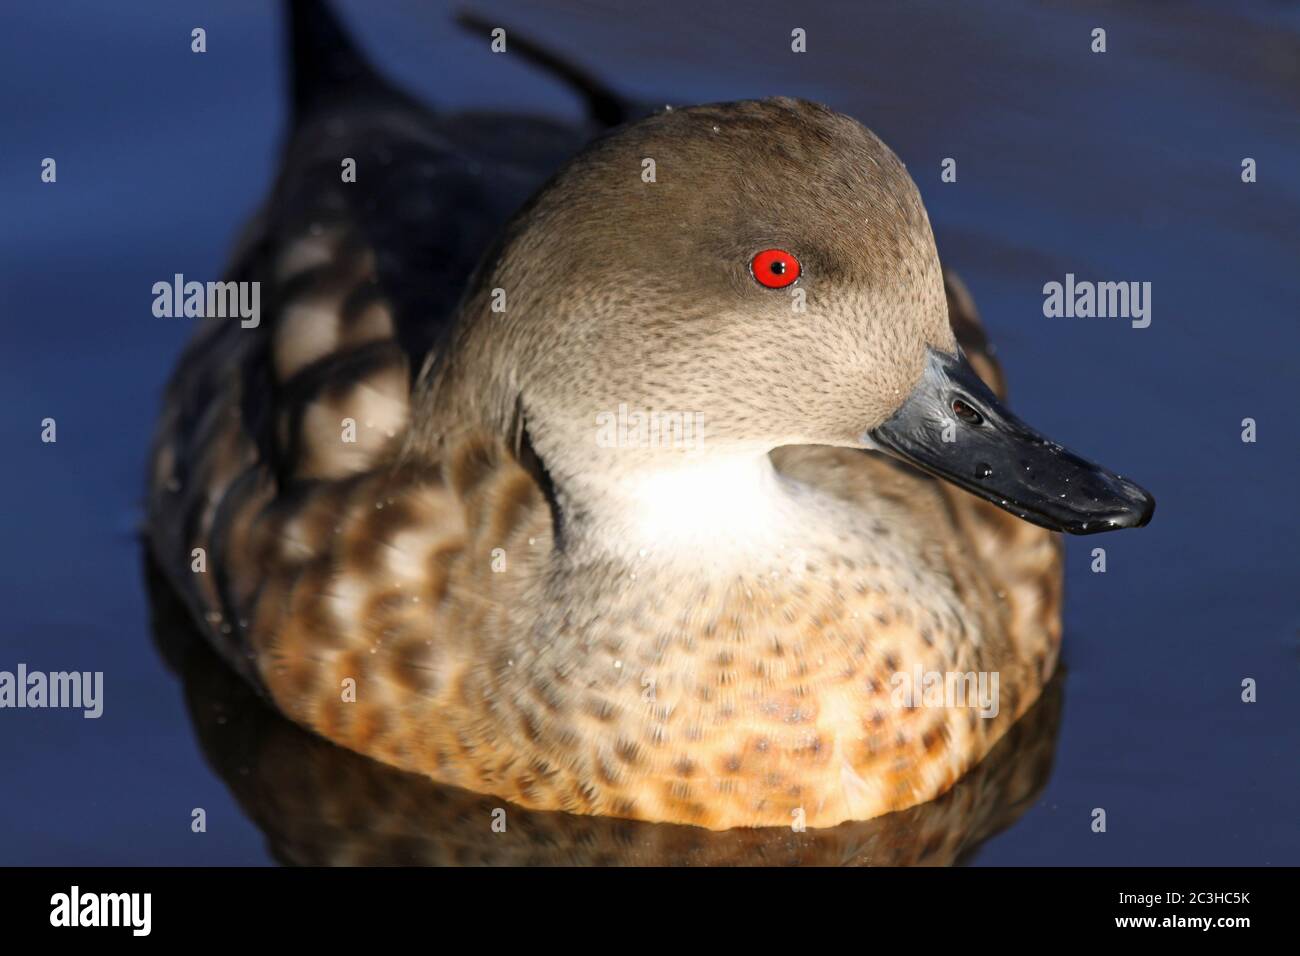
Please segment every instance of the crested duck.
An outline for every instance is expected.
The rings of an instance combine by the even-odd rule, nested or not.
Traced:
[[[294,4],[293,129],[272,194],[241,240],[226,278],[261,284],[261,321],[204,320],[168,387],[151,463],[148,537],[155,558],[217,650],[286,716],[333,742],[397,767],[527,808],[721,828],[763,826],[828,827],[922,804],[953,786],[1037,699],[1056,667],[1061,629],[1061,532],[1088,533],[1145,525],[1155,504],[1142,488],[1038,434],[1004,407],[1001,378],[967,292],[941,265],[920,195],[897,156],[859,122],[816,103],[783,98],[668,109],[634,120],[577,70],[563,73],[594,104],[592,129],[516,117],[430,111],[371,70],[326,10]],[[974,676],[991,677],[995,700],[950,700]]]

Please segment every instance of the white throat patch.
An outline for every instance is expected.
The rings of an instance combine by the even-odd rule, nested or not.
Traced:
[[[786,563],[785,553],[798,542],[809,508],[800,486],[778,474],[767,454],[691,457],[655,468],[648,468],[600,482],[587,505],[587,543],[631,561],[706,567],[735,564],[757,565]]]

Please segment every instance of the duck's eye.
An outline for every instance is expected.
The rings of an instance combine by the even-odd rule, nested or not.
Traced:
[[[769,249],[757,253],[751,261],[751,270],[754,277],[760,284],[768,288],[784,288],[794,283],[799,278],[801,270],[799,261],[790,253],[780,249]]]

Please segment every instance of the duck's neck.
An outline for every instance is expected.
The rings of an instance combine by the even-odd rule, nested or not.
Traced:
[[[563,431],[525,421],[510,362],[492,360],[495,353],[476,333],[488,323],[464,321],[463,333],[443,360],[423,369],[416,389],[418,406],[407,452],[419,455],[450,435],[479,429],[497,435],[518,454],[522,448],[540,459],[539,479],[550,483],[558,510],[559,546],[573,562],[597,561],[644,567],[656,564],[686,572],[754,571],[763,565],[781,569],[801,560],[819,530],[835,526],[838,514],[825,496],[777,472],[768,447],[756,444],[660,449],[605,447],[597,439],[597,422]],[[503,333],[495,341],[499,350],[508,339]]]

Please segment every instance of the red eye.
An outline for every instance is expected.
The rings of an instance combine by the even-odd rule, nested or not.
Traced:
[[[756,253],[751,262],[751,270],[754,277],[761,285],[770,288],[783,288],[792,284],[799,278],[801,271],[799,261],[791,254],[781,249],[769,249]]]

